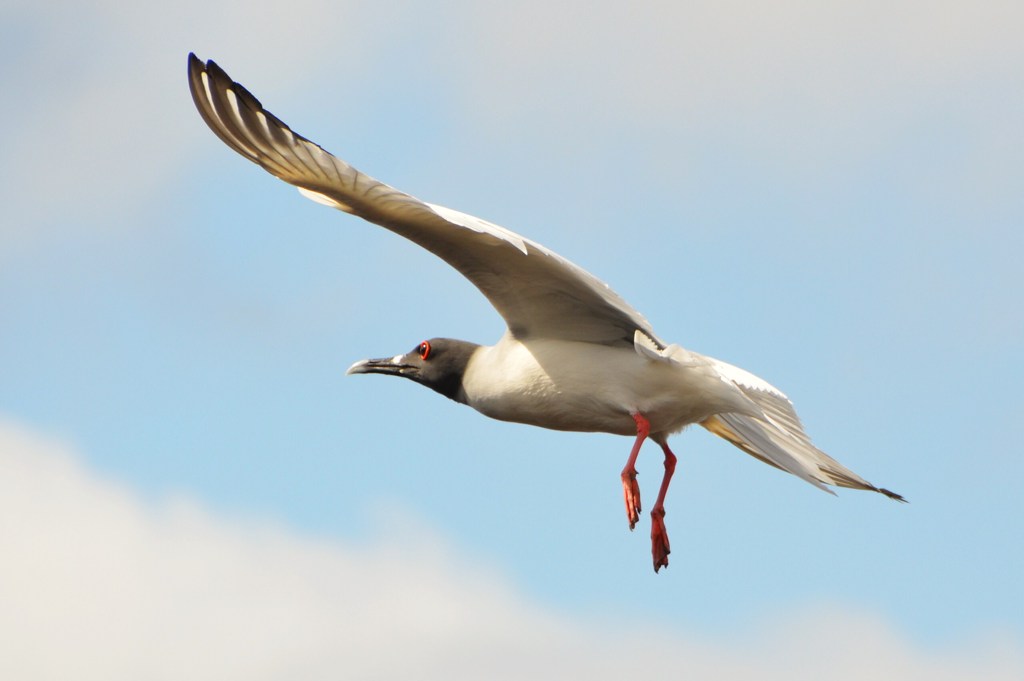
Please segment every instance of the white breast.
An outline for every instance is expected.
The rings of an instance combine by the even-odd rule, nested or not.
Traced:
[[[530,340],[521,342],[506,335],[496,346],[480,348],[468,364],[462,381],[468,404],[489,417],[560,430],[606,432],[627,435],[634,434],[636,428],[631,413],[643,413],[651,423],[652,433],[673,432],[717,413],[735,410],[735,388],[728,385],[704,362],[694,362],[687,366],[642,357],[631,348],[558,340]]]

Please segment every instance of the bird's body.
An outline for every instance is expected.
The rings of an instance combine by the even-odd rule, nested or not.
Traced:
[[[481,346],[470,359],[463,378],[464,402],[489,417],[557,430],[635,435],[636,427],[631,414],[642,413],[649,420],[652,434],[668,435],[723,411],[753,412],[749,402],[736,387],[722,380],[707,359],[695,354],[691,363],[661,362],[644,356],[630,348],[551,339],[517,340],[509,333],[493,346]]]
[[[211,61],[205,63],[189,55],[189,81],[193,99],[204,121],[228,146],[314,200],[376,223],[424,247],[460,272],[484,294],[507,323],[507,331],[493,347],[444,337],[422,342],[408,354],[354,363],[348,373],[374,373],[406,377],[493,418],[558,430],[603,432],[636,437],[621,478],[630,528],[639,518],[640,500],[635,464],[641,445],[650,436],[665,452],[665,472],[652,513],[652,552],[655,570],[668,565],[669,543],[664,524],[664,500],[677,461],[667,444],[668,436],[695,422],[764,462],[791,473],[824,490],[831,485],[876,491],[901,501],[901,496],[870,484],[811,444],[787,396],[765,381],[737,367],[660,340],[642,315],[597,278],[537,243],[490,222],[407,195],[364,174],[293,131]]]

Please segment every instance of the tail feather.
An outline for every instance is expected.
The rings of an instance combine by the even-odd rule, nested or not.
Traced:
[[[879,492],[897,501],[906,502],[902,496],[887,489],[874,486],[814,446],[793,435],[770,421],[760,421],[744,415],[734,414],[719,414],[706,419],[700,425],[758,459],[781,470],[791,473],[820,489],[834,494],[826,485]]]
[[[791,402],[783,393],[761,379],[743,370],[718,360],[712,360],[722,378],[733,383],[762,410],[763,416],[758,418],[736,413],[724,413],[713,416],[700,423],[704,428],[728,441],[763,462],[793,474],[821,489],[831,492],[825,485],[874,491],[901,502],[906,501],[902,496],[887,489],[876,487],[816,447],[806,434]]]

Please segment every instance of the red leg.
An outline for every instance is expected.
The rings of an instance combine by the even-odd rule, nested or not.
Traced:
[[[651,533],[653,564],[656,573],[662,567],[667,567],[669,563],[668,558],[670,551],[669,541],[664,521],[665,512],[664,502],[670,482],[676,466],[677,458],[668,447],[667,443],[663,442],[661,444],[665,457],[664,463],[665,471],[657,499],[651,512],[652,522]]]
[[[639,485],[636,480],[637,473],[635,463],[642,444],[649,434],[650,426],[649,421],[640,413],[631,414],[637,426],[637,436],[626,464],[621,473],[621,479],[623,487],[627,517],[631,530],[635,528],[641,510]]]

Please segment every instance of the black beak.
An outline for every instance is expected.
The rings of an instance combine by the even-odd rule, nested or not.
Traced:
[[[418,367],[404,362],[405,356],[400,355],[390,358],[372,359],[362,360],[355,363],[348,368],[346,372],[347,375],[356,374],[373,374],[371,373],[410,377],[419,371]]]

